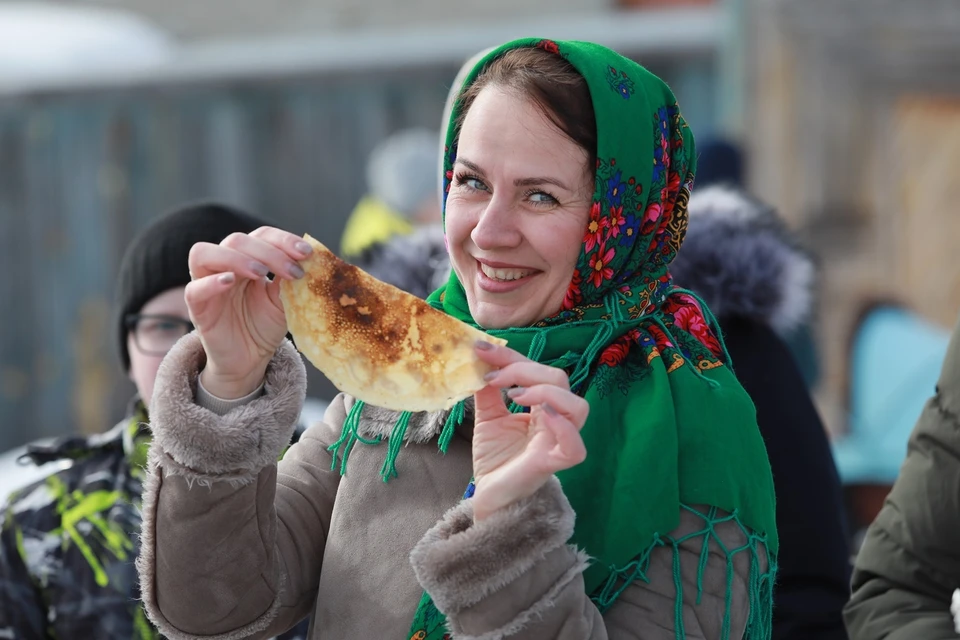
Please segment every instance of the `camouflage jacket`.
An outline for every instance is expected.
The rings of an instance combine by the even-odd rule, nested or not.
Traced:
[[[27,455],[36,463],[67,459],[71,465],[11,495],[3,506],[0,524],[0,640],[65,639],[123,639],[150,640],[161,637],[146,619],[140,603],[137,575],[134,562],[138,552],[142,483],[150,437],[144,409],[139,403],[133,415],[106,433],[87,438],[64,438],[48,446],[30,446]],[[306,622],[279,638],[290,640],[306,638]]]

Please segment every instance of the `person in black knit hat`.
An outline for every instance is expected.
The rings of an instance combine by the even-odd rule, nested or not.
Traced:
[[[36,464],[66,460],[66,468],[11,495],[2,508],[0,524],[0,638],[75,638],[152,639],[160,636],[147,621],[141,608],[134,560],[138,550],[143,469],[151,438],[147,426],[149,405],[157,370],[166,352],[192,329],[183,293],[191,278],[187,265],[190,248],[198,242],[218,243],[234,232],[248,233],[267,223],[238,209],[211,202],[186,205],[156,219],[136,236],[125,251],[117,281],[114,326],[121,365],[138,389],[125,418],[110,431],[91,437],[66,437],[46,446],[29,445],[25,458]],[[286,640],[306,637],[306,622],[280,637]]]

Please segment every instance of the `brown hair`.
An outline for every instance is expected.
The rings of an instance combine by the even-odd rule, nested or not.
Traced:
[[[492,85],[512,91],[532,101],[554,125],[588,153],[590,172],[595,170],[597,151],[597,132],[596,121],[588,86],[582,75],[568,62],[559,56],[541,49],[532,48],[511,49],[488,65],[477,78],[460,96],[459,112],[455,123],[458,133],[468,112],[479,93],[486,87]]]

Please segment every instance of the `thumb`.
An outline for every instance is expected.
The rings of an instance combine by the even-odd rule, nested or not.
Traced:
[[[509,411],[505,403],[499,388],[487,386],[474,393],[475,403],[475,422],[483,422],[509,415]]]

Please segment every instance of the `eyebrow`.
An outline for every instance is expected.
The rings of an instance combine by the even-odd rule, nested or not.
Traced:
[[[533,186],[544,184],[551,184],[568,191],[572,190],[566,184],[556,178],[546,177],[530,177],[515,180],[513,185],[518,187]],[[458,157],[456,162],[460,164],[482,176],[485,173],[480,166],[462,157]]]

